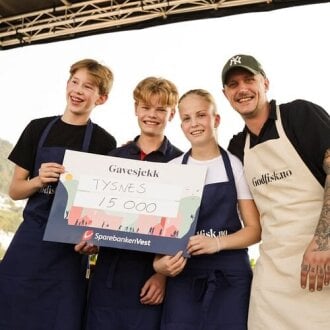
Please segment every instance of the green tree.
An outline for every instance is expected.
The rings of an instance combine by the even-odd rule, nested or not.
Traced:
[[[4,140],[0,139],[0,179],[1,177],[0,184],[0,193],[2,193],[7,194],[8,192],[9,185],[13,174],[14,166],[7,158],[9,154],[13,147],[9,142]]]

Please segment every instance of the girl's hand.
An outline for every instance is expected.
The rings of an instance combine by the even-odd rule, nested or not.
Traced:
[[[190,237],[187,248],[188,253],[192,255],[211,254],[215,253],[220,251],[221,249],[220,237],[210,237],[203,235],[195,235]]]

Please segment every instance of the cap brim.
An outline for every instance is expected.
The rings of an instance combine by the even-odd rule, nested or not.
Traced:
[[[223,75],[222,79],[223,85],[225,85],[226,79],[228,75],[228,73],[234,69],[241,68],[246,70],[255,75],[260,73],[260,72],[253,69],[247,66],[241,65],[234,65],[230,67]]]

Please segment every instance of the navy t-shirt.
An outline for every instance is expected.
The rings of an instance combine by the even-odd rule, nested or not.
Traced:
[[[143,160],[147,161],[156,162],[160,162],[165,163],[181,155],[183,152],[179,149],[170,143],[170,141],[165,137],[159,149],[148,154],[143,154]],[[111,156],[131,159],[138,160],[142,160],[142,152],[136,143],[139,137],[138,135],[133,141],[110,152],[109,155]]]

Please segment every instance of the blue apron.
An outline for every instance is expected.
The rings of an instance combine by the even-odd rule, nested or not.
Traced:
[[[111,253],[102,253],[103,249],[101,248],[98,260],[98,264],[91,279],[91,297],[88,305],[87,326],[86,330],[98,330],[102,329],[111,330],[155,330],[159,329],[162,309],[162,305],[149,305],[141,304],[139,300],[141,289],[147,280],[154,274],[153,265],[154,254],[137,251],[132,251],[116,249],[111,249]]]
[[[249,298],[252,275],[247,249],[226,250],[210,255],[193,256],[189,259],[185,268],[182,273],[175,277],[168,279],[161,326],[161,330],[217,330],[221,329],[232,330],[246,330]],[[208,184],[204,188],[200,210],[197,224],[196,233],[203,233],[209,236],[230,234],[241,229],[241,223],[237,211],[237,195],[233,173],[228,155],[224,149],[220,148],[228,179],[226,182]],[[191,151],[184,155],[182,163],[186,164]]]
[[[82,330],[81,323],[85,305],[86,287],[85,271],[87,259],[74,251],[73,245],[43,241],[43,236],[54,195],[56,184],[51,184],[33,195],[29,198],[23,213],[23,221],[15,235],[0,266],[0,330]],[[34,168],[33,177],[38,175],[38,170],[42,163],[49,162],[62,163],[65,151],[63,147],[43,147],[52,125],[61,117],[57,117],[47,125],[41,136],[38,146]],[[93,125],[89,120],[81,150],[87,152],[90,143]]]
[[[90,297],[88,304],[87,319],[87,330],[159,330],[162,310],[162,304],[158,305],[148,305],[140,303],[140,292],[144,284],[155,272],[153,268],[154,253],[107,248],[101,247],[93,275],[91,276]],[[145,160],[155,162],[166,162],[177,156],[178,151],[165,139],[159,151],[150,153]],[[114,151],[114,155],[118,157],[134,159],[140,159],[140,154],[141,150],[137,147],[135,141],[124,147],[120,147]]]

